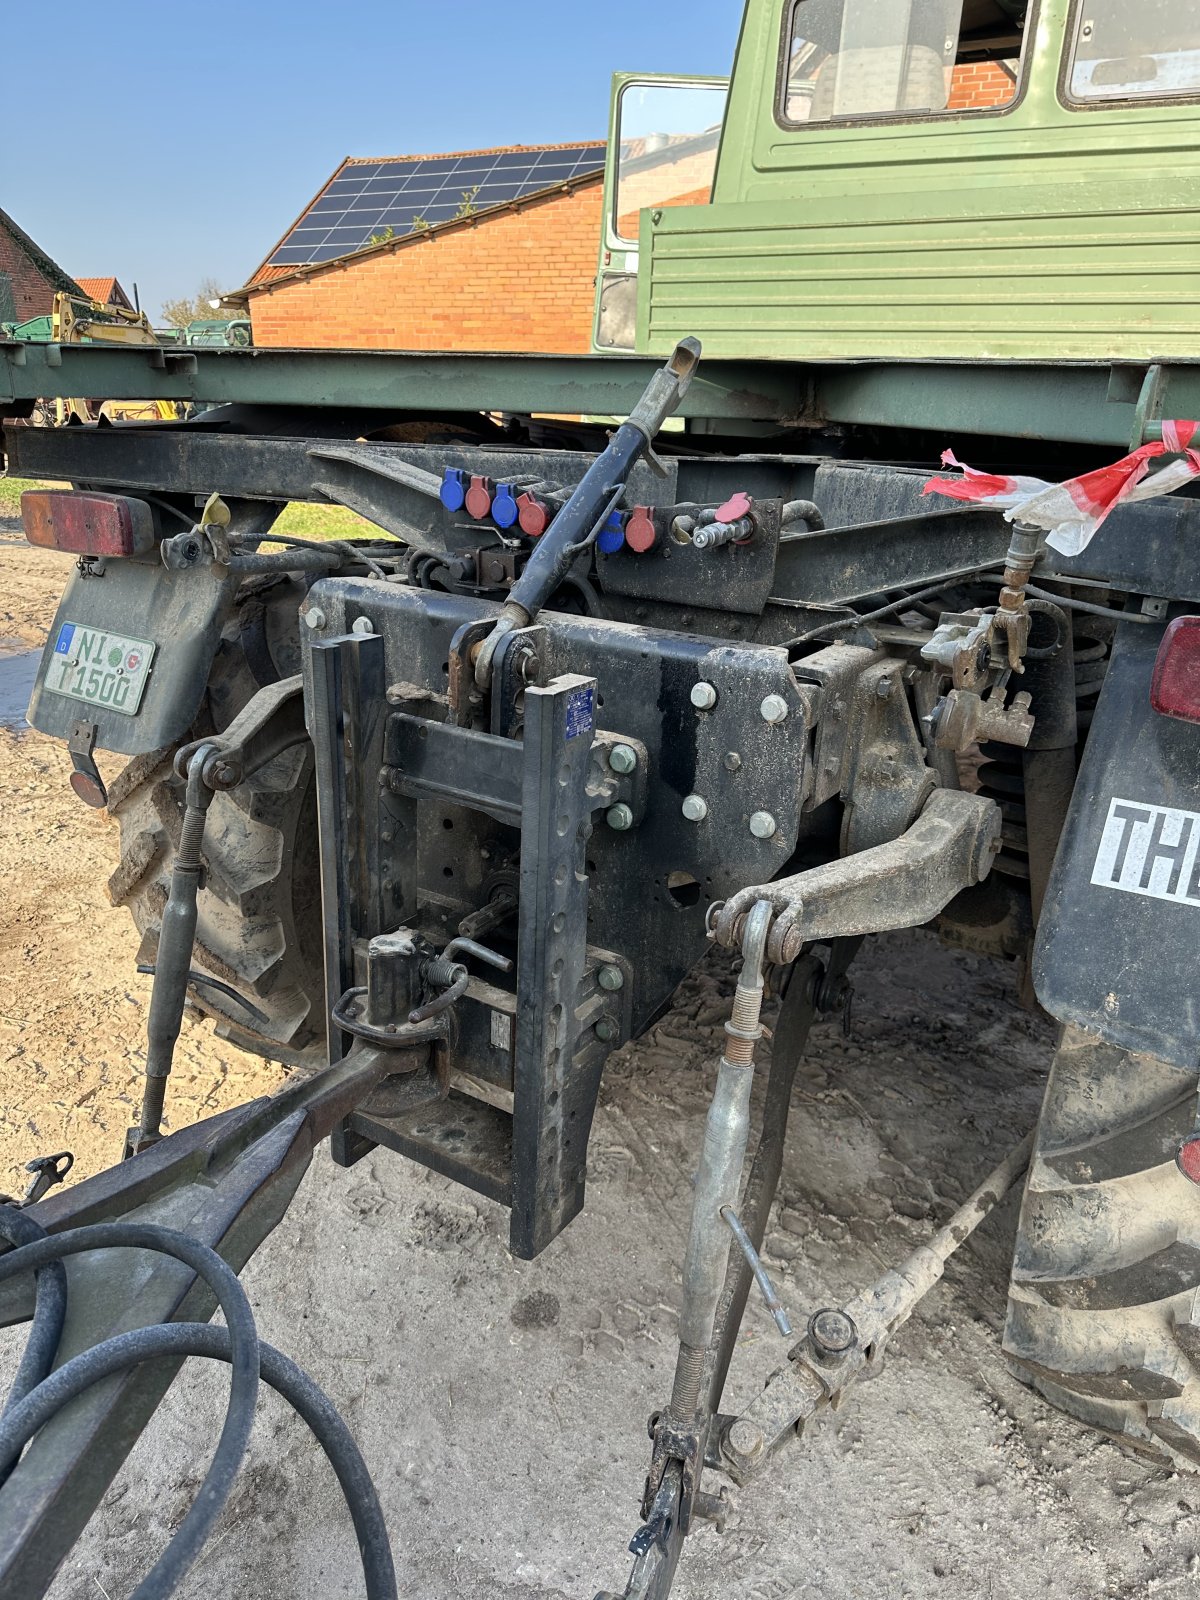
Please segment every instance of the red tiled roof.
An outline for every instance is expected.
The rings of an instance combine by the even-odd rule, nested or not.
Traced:
[[[76,280],[85,297],[91,300],[104,304],[121,304],[132,308],[132,303],[115,276],[89,278],[81,277]]]

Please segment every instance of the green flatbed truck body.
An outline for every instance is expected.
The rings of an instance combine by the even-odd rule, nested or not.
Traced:
[[[614,356],[499,355],[269,349],[122,349],[0,341],[0,409],[16,415],[38,398],[75,395],[119,399],[170,399],[217,404],[395,413],[484,409],[515,413],[614,415],[627,411],[655,365],[649,358]],[[769,433],[825,425],[892,427],[1124,448],[1141,428],[1137,404],[1153,366],[1147,362],[993,363],[983,384],[977,364],[965,362],[793,363],[708,360],[680,408],[692,431]],[[1200,413],[1200,361],[1162,365],[1150,419]]]

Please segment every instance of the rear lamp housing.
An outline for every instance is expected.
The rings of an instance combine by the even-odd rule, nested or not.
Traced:
[[[153,510],[146,501],[122,495],[66,490],[30,490],[21,495],[21,514],[26,539],[34,546],[94,557],[127,557],[151,552],[156,545]]]
[[[1200,615],[1188,615],[1175,618],[1168,625],[1161,641],[1153,672],[1150,697],[1153,709],[1163,715],[1193,723],[1200,723]]]

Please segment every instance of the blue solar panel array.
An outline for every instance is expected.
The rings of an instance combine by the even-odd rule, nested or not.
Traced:
[[[417,219],[431,226],[455,218],[467,204],[478,212],[604,168],[605,145],[601,143],[560,148],[357,162],[342,167],[269,258],[269,266],[289,267],[326,261],[358,250],[390,227],[396,237],[410,234]]]

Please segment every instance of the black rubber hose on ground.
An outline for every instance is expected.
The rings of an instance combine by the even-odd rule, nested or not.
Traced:
[[[218,1445],[198,1493],[167,1548],[133,1594],[132,1600],[165,1600],[197,1559],[229,1495],[249,1441],[257,1396],[259,1372],[259,1340],[250,1304],[235,1273],[214,1251],[177,1231],[150,1224],[114,1222],[81,1227],[56,1236],[45,1236],[0,1257],[0,1283],[25,1272],[85,1251],[112,1248],[147,1249],[167,1254],[185,1263],[211,1287],[225,1316],[231,1343],[232,1379],[229,1404]],[[7,1441],[9,1410],[0,1421],[0,1473],[11,1467],[19,1451]],[[28,1405],[38,1394],[36,1389],[19,1404]],[[105,1344],[120,1343],[127,1334]]]
[[[4,1414],[26,1396],[51,1372],[65,1321],[67,1302],[67,1282],[65,1269],[61,1261],[51,1261],[36,1272],[34,1311],[29,1335],[15,1377],[0,1413]],[[19,1248],[46,1237],[45,1230],[24,1212],[9,1205],[0,1205],[0,1237]],[[0,1487],[5,1482],[11,1468],[0,1466]]]
[[[285,1398],[312,1431],[327,1456],[341,1485],[357,1536],[369,1600],[395,1600],[397,1590],[390,1545],[380,1503],[365,1462],[345,1422],[326,1395],[298,1366],[270,1345],[259,1342],[260,1377]],[[231,1339],[226,1329],[196,1322],[145,1327],[122,1334],[73,1358],[18,1405],[6,1412],[0,1424],[0,1450],[21,1449],[61,1408],[98,1381],[146,1361],[193,1356],[232,1361]]]

